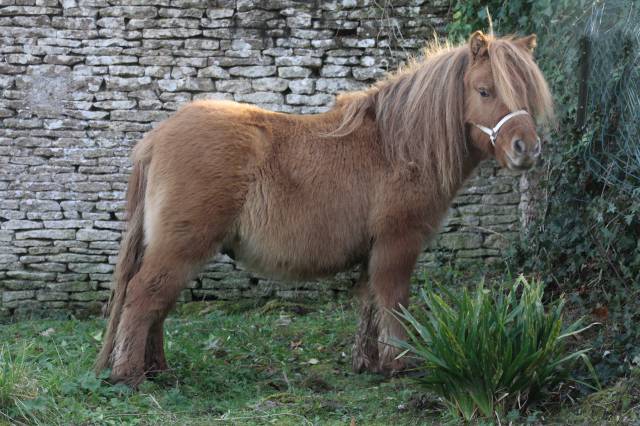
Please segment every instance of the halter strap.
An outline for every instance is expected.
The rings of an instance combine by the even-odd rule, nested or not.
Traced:
[[[490,128],[474,123],[473,124],[483,132],[488,135],[490,139],[493,146],[495,146],[495,141],[497,137],[498,133],[500,129],[507,121],[516,116],[521,115],[530,115],[526,110],[517,110],[519,111],[512,112],[508,114],[501,118],[494,128]]]

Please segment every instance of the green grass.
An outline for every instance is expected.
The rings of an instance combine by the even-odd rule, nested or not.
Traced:
[[[137,424],[175,423],[184,424],[349,424],[352,418],[359,424],[386,424],[391,421],[401,424],[430,423],[439,417],[439,411],[411,408],[426,403],[426,397],[407,379],[387,380],[380,376],[367,374],[355,375],[350,370],[350,350],[356,319],[352,308],[336,304],[327,304],[315,307],[276,303],[256,307],[232,305],[223,311],[218,304],[188,304],[167,321],[166,346],[171,371],[143,384],[137,393],[119,386],[112,386],[92,375],[90,369],[96,353],[104,324],[101,320],[77,321],[27,321],[1,327],[0,338],[4,348],[0,366],[13,372],[0,382],[0,421],[40,424],[120,423]]]
[[[353,374],[350,369],[350,352],[357,319],[351,305],[331,303],[312,306],[272,302],[262,306],[251,303],[238,304],[198,303],[185,305],[167,321],[166,334],[167,357],[172,369],[155,380],[145,382],[136,393],[120,386],[112,386],[91,374],[91,365],[95,357],[104,324],[103,320],[69,321],[35,320],[0,326],[0,424],[173,424],[302,425],[307,424],[334,425],[380,425],[457,424],[446,408],[435,396],[424,391],[418,382],[408,377],[388,379],[372,374]],[[596,404],[581,405],[581,401],[536,408],[529,420],[534,423],[555,418],[574,423],[596,418],[598,424],[609,422],[614,424],[618,415],[639,422],[640,380],[630,377],[623,385],[606,390]],[[606,406],[606,410],[586,410],[598,404]],[[527,417],[518,417],[516,424],[527,424]]]

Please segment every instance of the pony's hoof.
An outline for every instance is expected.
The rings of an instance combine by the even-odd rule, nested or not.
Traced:
[[[148,368],[145,369],[145,375],[147,379],[151,379],[152,380],[156,378],[156,377],[164,372],[169,370],[169,368],[167,364],[162,364],[164,365],[153,365]]]
[[[377,354],[374,356],[367,356],[364,351],[360,352],[353,352],[352,359],[352,368],[353,372],[358,374],[369,371],[367,372],[378,373],[377,363]]]
[[[113,384],[123,384],[135,390],[137,389],[142,382],[146,379],[146,375],[142,372],[137,373],[129,372],[118,372],[114,369],[111,374],[109,378],[109,382]]]
[[[383,375],[388,378],[395,377],[400,375],[409,368],[405,360],[401,359],[393,359],[386,362],[381,362],[377,368],[377,372]]]
[[[155,354],[152,356],[148,356],[145,362],[144,368],[145,374],[148,378],[154,377],[159,374],[169,369],[168,364],[164,356],[164,352],[159,354]]]
[[[354,373],[358,374],[362,373],[366,371],[373,372],[375,372],[374,364],[373,366],[368,360],[358,357],[359,358],[354,358],[352,362],[352,369]]]

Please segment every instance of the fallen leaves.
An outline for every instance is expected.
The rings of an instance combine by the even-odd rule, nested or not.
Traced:
[[[609,313],[608,307],[605,305],[600,305],[595,307],[592,311],[593,316],[600,321],[604,321],[608,319]]]

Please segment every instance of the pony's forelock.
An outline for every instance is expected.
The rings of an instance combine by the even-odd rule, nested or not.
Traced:
[[[498,39],[490,39],[488,48],[493,78],[498,95],[505,105],[512,111],[523,109],[528,110],[539,124],[546,127],[550,126],[555,120],[552,96],[542,73],[535,62],[531,54],[515,44],[513,37]]]

